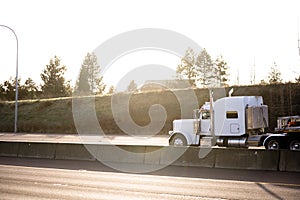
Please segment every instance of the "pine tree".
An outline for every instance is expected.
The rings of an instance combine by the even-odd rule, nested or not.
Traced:
[[[106,87],[106,85],[103,80],[103,76],[101,76],[95,80],[97,87],[97,94],[104,94]]]
[[[296,83],[300,83],[300,74],[299,76],[295,78],[295,81]]]
[[[4,82],[3,87],[3,94],[4,100],[12,101],[15,100],[16,88],[16,83],[15,79],[11,78],[10,79]],[[20,81],[20,79],[18,79],[18,84]]]
[[[29,99],[33,99],[37,98],[40,94],[40,92],[38,89],[38,88],[34,82],[31,78],[28,78],[25,82],[25,84],[21,84],[21,78],[19,78],[18,81],[18,99],[20,100]],[[15,96],[16,92],[15,93],[16,85],[15,79],[10,78],[10,79],[6,81],[2,84],[0,84],[0,99],[5,100],[15,100]]]
[[[196,71],[195,64],[195,53],[193,49],[192,48],[188,48],[186,51],[185,55],[181,58],[181,62],[177,67],[176,71],[177,77],[181,79],[183,78],[188,80],[191,86],[194,86],[197,73]]]
[[[114,86],[110,86],[108,93],[108,94],[112,94],[116,91],[115,90]]]
[[[133,92],[137,91],[137,85],[133,79],[128,86],[127,89],[128,92]]]
[[[196,67],[198,79],[199,83],[205,87],[210,87],[216,84],[217,76],[217,71],[213,64],[213,62],[210,55],[207,52],[205,48],[200,52],[200,53],[197,58],[196,63]]]
[[[215,62],[217,73],[217,77],[219,85],[223,87],[229,85],[227,84],[228,80],[228,76],[229,76],[228,72],[228,68],[227,64],[224,59],[222,55],[221,55],[219,56],[218,56]]]
[[[274,62],[270,69],[269,75],[268,76],[268,80],[269,84],[277,84],[282,83],[281,72],[278,70],[276,62]]]
[[[46,67],[41,74],[41,78],[44,83],[41,87],[43,96],[46,97],[59,97],[70,96],[71,92],[70,82],[65,81],[64,74],[66,71],[66,66],[62,66],[60,62],[61,60],[56,55],[55,57],[50,59],[49,65],[46,65]]]
[[[83,95],[90,94],[91,89],[89,84],[88,77],[88,72],[86,67],[84,66],[82,66],[80,70],[79,78],[78,79],[76,83],[75,92],[77,94]]]
[[[0,100],[5,100],[5,90],[3,84],[0,84]]]
[[[81,66],[81,69],[78,81],[77,80],[76,88],[77,92],[82,92],[88,94],[103,94],[105,90],[106,86],[103,81],[103,76],[101,76],[100,72],[101,68],[98,64],[97,57],[94,53],[87,53],[83,62]]]
[[[39,92],[38,87],[37,87],[35,82],[30,78],[28,78],[25,82],[23,86],[21,87],[23,87],[25,92],[26,92],[26,94],[23,99],[34,99],[38,97],[39,96]]]

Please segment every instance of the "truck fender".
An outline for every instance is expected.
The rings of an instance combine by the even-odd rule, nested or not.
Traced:
[[[187,145],[191,145],[192,143],[192,139],[187,135],[181,132],[173,132],[171,135],[170,133],[169,142],[172,140],[174,136],[179,134],[179,135],[183,136],[186,140],[187,141]]]
[[[270,138],[275,137],[286,137],[286,135],[284,134],[271,134],[269,135],[265,138],[263,142],[263,146],[265,146],[266,143]]]

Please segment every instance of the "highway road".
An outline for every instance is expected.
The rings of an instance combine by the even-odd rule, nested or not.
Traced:
[[[175,200],[180,199],[187,199],[191,200],[196,199],[206,200],[225,199],[275,199],[279,200],[284,199],[299,199],[300,193],[300,173],[261,171],[234,170],[184,167],[180,167],[170,166],[164,169],[148,174],[131,174],[118,172],[103,165],[97,162],[36,159],[12,158],[0,157],[0,199],[111,199],[127,199],[132,200],[136,199],[140,200],[169,199]]]
[[[83,144],[81,143],[90,144],[98,144],[127,145],[137,145],[158,146],[168,146],[168,136],[139,136],[117,135],[95,136],[83,135],[81,136],[77,134],[54,134],[32,133],[0,133],[0,141],[18,142],[53,143],[64,143]]]
[[[86,143],[84,144],[117,145],[131,145],[154,146],[169,146],[168,135],[144,136],[139,136],[117,135],[95,136],[84,135],[86,136],[80,136],[77,134],[56,134],[34,133],[0,133],[0,141],[9,142],[22,142],[45,143],[66,143],[79,144]],[[264,147],[249,147],[249,149],[264,149]],[[218,148],[216,145],[214,148]]]

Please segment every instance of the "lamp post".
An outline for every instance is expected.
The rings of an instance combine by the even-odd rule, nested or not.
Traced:
[[[17,128],[18,112],[18,38],[14,30],[8,26],[4,25],[1,25],[0,23],[0,26],[8,29],[14,34],[16,41],[16,73],[15,82],[16,86],[15,99],[15,111],[14,128],[14,133],[17,133]]]

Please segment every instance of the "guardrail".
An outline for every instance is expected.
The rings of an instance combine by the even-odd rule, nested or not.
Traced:
[[[115,146],[111,145],[79,144],[53,143],[10,142],[2,142],[0,144],[0,156],[27,158],[39,158],[63,160],[87,160],[94,161],[98,160],[86,149],[93,149],[93,152],[97,152],[97,156],[100,156],[101,160],[102,161],[114,163],[123,163],[151,165],[164,165],[169,164],[177,166],[188,166],[199,167],[220,168],[241,169],[260,170],[283,171],[296,172],[300,172],[300,151],[281,150],[275,151],[260,149],[245,149],[223,148],[215,148],[211,149],[207,148],[191,147],[179,147],[141,146],[121,145]],[[120,155],[111,153],[115,147],[117,147],[124,150],[125,154]],[[199,151],[210,152],[203,158],[199,158]],[[184,152],[179,158],[173,161],[173,156],[178,152]]]

